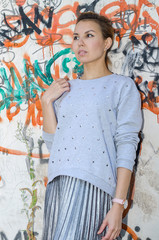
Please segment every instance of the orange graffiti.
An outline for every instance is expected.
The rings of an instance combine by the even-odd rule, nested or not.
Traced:
[[[158,26],[158,22],[153,19],[153,15],[152,17],[148,12],[144,11],[143,13],[143,17],[146,19],[148,19],[148,22],[147,22],[151,27],[153,32],[154,29],[156,33],[156,35],[158,38],[158,44],[159,42],[159,28],[156,26]],[[158,6],[158,10],[159,12],[159,8]],[[147,39],[145,40],[149,40],[151,39]]]
[[[37,76],[35,80],[35,70],[33,64],[31,63],[30,56],[26,53],[25,55],[24,53],[24,58],[26,66],[26,69],[28,73],[29,71],[33,74],[34,78],[32,78],[32,81],[35,82],[37,81],[37,83],[40,87],[45,89],[46,87],[47,89],[48,85],[44,83],[42,79],[38,76]],[[26,81],[27,80],[27,76],[25,76]]]
[[[138,240],[138,238],[134,231],[128,226],[127,225],[123,223],[122,225],[122,229],[123,229],[130,234],[133,239],[134,240]]]
[[[46,177],[43,178],[44,184],[45,188],[46,187],[48,182],[48,178]]]
[[[25,4],[26,0],[16,0],[16,5],[19,6],[23,6]]]
[[[29,35],[19,34],[11,38],[11,40],[6,39],[4,42],[4,46],[8,48],[10,47],[17,48],[21,47],[28,41],[29,37]],[[14,29],[15,28],[14,25],[15,22],[19,22],[20,23],[20,27],[22,27],[21,16],[9,15],[7,17],[6,15],[6,20],[11,29]],[[26,16],[31,18],[29,19],[33,22],[34,22],[35,12],[35,8],[37,5],[38,4],[33,4],[33,5],[30,11],[29,10],[27,14],[26,12]],[[20,0],[17,2],[19,3],[22,1]],[[19,40],[18,42],[16,41]],[[21,39],[21,43],[20,41]]]
[[[156,88],[157,87],[156,83],[155,83],[152,81],[151,80],[148,84],[149,91],[148,94],[147,98],[143,92],[140,92],[142,102],[142,106],[143,110],[144,108],[149,110],[154,113],[154,114],[159,115],[159,109],[156,105],[156,103],[159,103],[159,96],[154,97],[153,91],[152,93],[153,88]]]
[[[42,109],[41,105],[40,98],[36,90],[33,90],[33,93],[36,94],[36,97],[28,99],[28,107],[26,119],[26,124],[28,125],[32,119],[32,121],[33,126],[37,125],[42,126],[43,121],[42,120]],[[22,90],[23,80],[18,70],[14,64],[13,62],[8,63],[4,62],[4,63],[7,67],[12,74],[12,68],[14,71],[18,80],[18,83],[15,84],[15,77],[13,73],[12,75],[11,73],[11,85],[13,89],[19,89],[20,86]],[[10,121],[20,112],[20,108],[17,102],[12,102],[6,112],[7,117],[9,120]],[[33,65],[31,64],[30,57],[26,54],[25,53],[24,58],[26,61],[26,70],[32,72],[35,77],[35,71]],[[36,82],[37,81],[38,86],[45,89],[49,86],[45,84],[39,76],[37,76],[35,81],[35,78],[32,78],[32,82]],[[27,76],[25,76],[26,81],[27,80]],[[13,97],[14,99],[14,95],[9,97]],[[37,112],[37,117],[36,114],[36,110]],[[2,117],[1,120],[2,122]]]
[[[131,207],[134,196],[135,186],[135,174],[133,171],[130,184],[129,194],[128,203],[128,207],[124,210],[123,214],[123,218],[127,215]]]
[[[11,47],[15,48],[19,48],[25,45],[29,38],[29,35],[24,38],[25,39],[21,41],[23,42],[18,43],[13,41],[17,41],[15,40],[20,39],[24,36],[20,35],[18,36],[16,36],[12,38],[12,41],[11,41],[7,39],[4,41],[4,46],[7,48]]]
[[[152,35],[148,34],[147,34],[145,38],[145,40],[147,43],[148,45],[153,39]]]
[[[154,96],[153,90],[157,88],[157,83],[153,81],[149,81],[147,86],[148,88],[148,92],[147,97],[144,93],[140,91],[140,94],[142,103],[142,107],[143,109],[147,109],[149,110],[158,116],[159,114],[159,109],[157,105],[155,104],[159,103],[159,96]],[[135,80],[135,82],[139,85],[143,81],[142,77],[140,77],[138,76]]]
[[[11,104],[10,102],[10,107],[11,108],[7,109],[7,117],[9,120],[10,122],[12,120],[14,116],[16,116],[20,111],[20,107],[16,104],[18,103],[13,102]],[[12,111],[12,108],[15,107],[15,111]]]
[[[39,34],[35,31],[34,33],[38,44],[42,46],[51,46],[55,43],[57,42],[63,44],[61,45],[66,44],[63,39],[63,35],[62,35],[65,31],[65,35],[73,36],[72,35],[72,31],[71,29],[67,29],[65,28],[69,27],[74,24],[76,20],[71,20],[64,24],[60,23],[60,19],[64,13],[68,12],[72,12],[73,15],[75,15],[76,10],[79,4],[78,2],[75,2],[73,6],[69,5],[67,5],[61,8],[57,13],[53,13],[53,17],[52,21],[51,28],[43,27],[41,34]],[[21,47],[26,44],[29,38],[29,35],[19,34],[11,38],[11,40],[7,39],[4,40],[4,46],[8,48],[10,47],[17,48]],[[14,23],[18,21],[21,25],[21,16],[20,16],[8,15],[10,16],[6,16],[6,20],[10,28],[14,29]],[[37,4],[33,4],[32,8],[26,13],[26,16],[33,22],[34,22],[35,14],[35,9],[38,5]],[[43,18],[47,20],[48,19],[49,7],[44,8],[40,13]],[[36,25],[39,29],[40,29],[40,27],[41,23],[39,19]],[[24,1],[17,1],[17,5],[21,6],[21,2],[25,2]],[[63,30],[60,29],[62,28]]]
[[[39,97],[40,96],[36,95],[38,99],[39,100],[31,99],[28,101],[28,107],[26,119],[25,124],[27,125],[31,124],[29,123],[32,122],[32,125],[35,126],[38,124],[40,126],[44,125],[43,124],[42,111],[41,103],[39,99]],[[37,115],[35,114],[36,110],[38,111]],[[33,102],[33,103],[31,102],[32,100]]]
[[[35,32],[36,40],[37,38],[37,43],[42,46],[50,46],[57,42],[64,46],[66,43],[69,48],[70,46],[70,44],[68,44],[64,41],[63,36],[64,35],[72,36],[73,33],[71,29],[68,29],[70,26],[75,24],[76,20],[72,20],[68,21],[65,23],[60,23],[60,19],[62,19],[62,15],[66,13],[67,12],[72,12],[72,15],[75,15],[76,10],[79,4],[78,2],[74,2],[74,4],[72,7],[71,5],[67,5],[61,8],[57,13],[53,15],[52,27],[51,29],[43,28],[42,34],[39,35],[39,34]],[[41,13],[46,19],[48,16],[47,11],[48,13],[48,9],[46,7]],[[40,27],[40,21],[39,21],[37,26]]]
[[[137,5],[135,4],[130,4],[128,3],[124,0],[119,0],[121,1],[116,1],[108,4],[101,9],[100,14],[106,16],[112,20],[112,22],[119,26],[115,31],[120,33],[121,34],[117,35],[116,39],[120,44],[121,39],[125,36],[127,31],[130,31],[129,36],[130,40],[132,36],[134,36],[139,40],[141,40],[142,34],[137,34],[136,31],[140,26],[144,26],[145,25],[145,21],[146,19],[146,24],[149,24],[156,32],[156,36],[158,36],[159,37],[159,31],[158,24],[153,18],[153,16],[150,16],[147,11],[145,11],[141,14],[142,8],[143,10],[142,6],[146,6],[149,8],[151,8],[155,6],[147,0],[140,0]],[[156,11],[159,12],[159,7],[156,6]],[[142,15],[143,19],[140,19]],[[159,42],[159,38],[158,39]]]
[[[41,34],[39,36],[39,34],[35,32],[35,36],[38,44],[42,46],[47,46],[54,45],[52,44],[58,42],[61,37],[58,33],[57,35],[57,28],[58,26],[56,24],[56,19],[57,15],[55,13],[53,16],[52,26],[51,24],[52,28],[48,29],[49,28],[44,27]],[[48,7],[44,9],[41,13],[42,16],[46,18],[48,18],[48,15],[49,7]],[[37,25],[40,29],[40,21],[38,21]]]
[[[9,62],[9,63],[4,61],[3,62],[7,67],[11,73],[13,72],[12,71],[11,69],[14,69],[15,72],[19,82],[19,84],[22,84],[23,82],[22,78],[17,68],[13,62]],[[11,75],[11,84],[14,89],[15,85],[13,74],[12,74]]]
[[[24,77],[25,77],[25,81],[27,82],[27,86],[24,87],[24,81],[22,78],[18,69],[13,62],[8,63],[4,61],[4,63],[8,69],[11,74],[10,82],[9,84],[11,85],[12,89],[8,94],[12,102],[11,102],[9,106],[7,106],[6,115],[10,122],[20,111],[20,106],[18,102],[19,100],[14,99],[14,93],[17,91],[21,91],[23,95],[19,95],[19,92],[18,95],[18,99],[22,100],[26,100],[28,105],[25,123],[28,126],[31,122],[33,126],[39,125],[40,126],[44,125],[43,124],[42,108],[41,103],[41,97],[43,94],[43,90],[41,89],[47,89],[49,86],[46,84],[44,82],[35,72],[34,64],[32,64],[30,58],[28,54],[24,54],[25,69],[26,73]],[[52,66],[54,71],[55,72],[51,74],[52,79],[56,80],[56,79],[60,78],[60,70],[59,65],[54,62]],[[77,74],[76,73],[72,73],[72,78],[76,78]],[[36,85],[37,86],[41,88],[40,92],[36,89]],[[28,81],[28,79],[28,74],[32,80]],[[28,100],[27,95],[28,93],[30,97]],[[30,90],[33,95],[33,97],[31,97]],[[35,83],[35,89],[32,87]],[[0,121],[2,121],[2,119],[0,116]],[[43,75],[46,77],[46,74]]]
[[[5,148],[0,146],[0,152],[13,155],[21,155],[25,156],[29,154],[27,153],[22,151],[16,150]],[[38,154],[32,153],[30,156],[33,158],[40,158],[40,155]],[[48,154],[42,154],[42,157],[45,158],[49,158],[50,155]]]
[[[148,104],[147,102],[143,102],[142,107],[143,105],[143,108],[147,109],[157,115],[159,115],[159,108],[158,107],[154,105],[154,101],[153,103],[150,98],[150,94],[148,94]],[[159,102],[159,97],[157,97],[157,102]]]
[[[142,34],[136,34],[136,30],[141,26],[145,25],[145,18],[148,24],[152,27],[152,29],[156,31],[156,36],[159,36],[158,22],[156,22],[150,14],[145,10],[141,15],[142,6],[146,6],[151,9],[154,5],[147,0],[140,0],[137,5],[135,4],[128,4],[125,0],[121,0],[110,3],[106,5],[101,9],[100,14],[105,15],[113,21],[117,25],[116,32],[119,32],[121,34],[116,36],[116,39],[119,43],[124,35],[125,36],[126,32],[130,30],[129,37],[130,38],[135,35],[138,40],[141,40]],[[51,28],[44,27],[40,35],[35,31],[35,36],[38,44],[42,46],[51,46],[58,41],[62,45],[66,44],[63,38],[64,34],[72,37],[72,31],[70,28],[70,26],[74,25],[76,21],[76,12],[79,5],[79,2],[74,2],[73,6],[67,5],[61,8],[57,13],[53,13]],[[3,42],[6,47],[20,47],[24,45],[28,41],[29,35],[25,36],[20,34],[14,37],[13,37],[11,41],[7,39]],[[22,20],[20,16],[9,15],[11,16],[6,16],[7,21],[11,28],[14,29],[12,22],[18,21]],[[32,22],[34,22],[35,14],[35,8],[39,5],[33,4],[31,9],[26,14],[27,18],[28,16]],[[74,16],[74,20],[67,21],[66,23],[59,23],[65,13],[70,13]],[[40,12],[40,13],[43,18],[47,20],[48,19],[49,7],[47,7]],[[40,28],[41,23],[39,19],[36,26]],[[25,38],[22,42],[13,42],[18,39],[22,39]],[[17,0],[18,5],[26,1]],[[156,12],[159,13],[159,7],[156,6]],[[142,15],[143,19],[140,19]],[[147,41],[151,41],[148,38]]]
[[[156,36],[159,36],[158,24],[147,11],[144,11],[141,16],[142,5],[146,6],[149,8],[153,7],[153,4],[146,0],[140,0],[137,5],[135,4],[129,4],[124,0],[119,0],[121,1],[116,1],[108,4],[101,9],[100,14],[105,15],[113,21],[119,27],[115,29],[120,35],[117,34],[116,39],[119,43],[124,36],[126,35],[127,31],[130,31],[129,36],[130,40],[133,35],[139,40],[141,40],[142,34],[136,34],[136,30],[141,26],[145,25],[145,18],[148,24],[156,31]],[[67,44],[70,48],[70,45],[64,41],[63,36],[67,35],[72,38],[72,31],[70,28],[70,26],[74,25],[76,21],[76,12],[79,5],[79,2],[74,2],[74,6],[68,5],[62,7],[57,13],[53,13],[51,28],[44,27],[40,35],[35,31],[35,36],[38,44],[42,46],[51,46],[57,42],[63,45]],[[24,45],[28,41],[29,35],[25,37],[25,39],[20,42],[13,42],[19,39],[23,39],[24,35],[20,34],[14,37],[13,36],[12,41],[6,39],[3,44],[7,47],[20,47]],[[66,23],[59,23],[65,13],[70,13],[71,11],[74,18],[74,20],[67,21]],[[11,23],[20,20],[20,16],[10,16],[12,15],[6,17],[7,21],[11,28],[14,28],[14,25]],[[37,4],[34,4],[31,9],[31,10],[26,13],[26,17],[27,15],[33,23],[35,16],[35,9],[37,6]],[[48,19],[49,7],[47,7],[40,12],[40,13],[43,18]],[[36,25],[39,28],[41,28],[41,23],[39,19]],[[156,11],[159,12],[159,7],[156,6]],[[151,39],[147,37],[146,41],[150,41]],[[140,19],[142,15],[143,19]],[[16,2],[21,2],[20,0]]]

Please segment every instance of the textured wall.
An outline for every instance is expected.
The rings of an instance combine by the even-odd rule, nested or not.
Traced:
[[[159,218],[159,129],[159,46],[159,0],[99,0],[89,1],[54,0],[0,0],[0,7],[0,240],[40,239],[41,235],[44,197],[47,180],[47,166],[49,154],[41,137],[42,123],[42,114],[40,96],[55,78],[67,76],[71,79],[76,77],[76,73],[81,70],[80,64],[76,59],[70,48],[71,36],[77,16],[79,11],[94,10],[111,18],[116,32],[115,42],[110,55],[113,62],[112,71],[132,77],[138,84],[141,94],[143,106],[144,126],[141,136],[142,141],[136,175],[132,180],[128,209],[124,213],[122,239],[159,240],[159,230],[158,226]]]

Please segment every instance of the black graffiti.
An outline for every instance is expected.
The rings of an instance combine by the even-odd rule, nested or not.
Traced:
[[[139,226],[135,226],[135,230],[137,233],[140,232],[140,227]],[[127,240],[133,240],[132,236],[129,234],[127,238]],[[147,237],[145,240],[151,240],[151,238]],[[142,239],[139,237],[136,239],[140,240],[144,240],[143,239]]]
[[[152,105],[156,106],[158,105],[157,96],[159,95],[158,91],[159,93],[159,73],[158,76],[156,76],[158,80],[157,85],[155,81],[153,81],[153,84],[156,91],[157,89],[156,93],[155,91],[153,92],[149,90],[148,85],[148,81],[146,81],[142,84],[141,88],[142,86],[143,89],[142,93],[144,93],[145,99],[144,97],[143,103],[148,103],[149,106],[153,106]]]
[[[144,87],[144,94],[149,94],[148,98],[149,97],[154,101],[156,93],[158,97],[159,94],[159,73],[154,71],[155,67],[158,66],[159,66],[159,47],[157,47],[155,46],[157,41],[158,41],[156,35],[153,33],[147,33],[142,35],[142,43],[144,43],[144,47],[140,52],[140,60],[138,60],[137,64],[131,65],[131,67],[135,70],[139,70],[139,71],[152,73],[152,75],[154,90],[156,92],[150,92],[148,88],[148,81],[145,80],[143,84],[142,84]],[[134,37],[131,39],[133,45],[140,50],[141,42]],[[147,37],[150,37],[150,35],[152,39],[150,43],[149,43],[146,41]],[[133,73],[135,71],[132,71],[132,78],[136,78],[135,77]],[[123,51],[123,54],[126,55],[127,53],[127,51]]]
[[[123,44],[121,39],[120,44],[118,47],[118,48],[112,50],[112,51],[114,54],[119,53],[122,51],[122,53],[126,56],[129,54],[130,50],[135,53],[136,52],[132,49],[132,45],[133,47],[138,49],[140,53],[140,63],[139,61],[137,65],[135,65],[136,58],[135,56],[132,62],[134,65],[130,66],[132,67],[139,70],[143,70],[144,66],[147,65],[158,66],[159,64],[159,47],[157,46],[155,46],[158,41],[156,35],[153,33],[147,33],[142,35],[141,40],[139,40],[134,36],[131,37],[131,41],[128,41],[126,45],[125,46]],[[149,43],[145,40],[149,37],[153,38],[152,39],[150,43]],[[123,45],[124,46],[124,50],[123,47]],[[150,69],[149,69],[150,71],[152,70]]]
[[[28,240],[28,235],[26,231],[20,232],[22,231],[18,231],[18,232],[14,238],[12,239],[14,240]],[[8,239],[6,235],[4,234],[6,233],[0,232],[0,239],[3,240],[12,240],[10,239]]]
[[[93,0],[95,1],[91,1],[93,2],[89,4],[85,3],[87,4],[82,4],[78,6],[76,11],[77,15],[79,15],[81,11],[82,12],[93,11],[94,13],[96,5],[100,0]]]
[[[63,0],[58,0],[54,1],[50,0],[43,0],[44,6],[46,7],[53,6],[55,8],[59,7],[61,5],[62,1]]]
[[[136,36],[131,36],[130,40],[124,45],[124,40],[121,36],[119,43],[119,46],[111,51],[114,55],[123,53],[125,59],[122,66],[122,74],[130,76],[132,79],[137,80],[138,84],[138,88],[140,91],[143,97],[142,96],[143,103],[147,104],[151,109],[157,109],[159,105],[158,101],[159,91],[159,74],[158,70],[159,62],[159,52],[158,41],[157,37],[155,33],[151,32],[152,33],[144,33],[139,40]],[[144,73],[146,77],[142,78]]]
[[[28,18],[24,12],[22,7],[19,7],[19,12],[22,18],[23,28],[22,32],[24,32],[26,36],[27,35],[33,33],[35,30],[39,35],[41,32],[41,31],[36,25],[38,22],[39,19],[47,28],[51,28],[52,19],[53,13],[53,7],[49,8],[48,17],[48,23],[39,12],[38,7],[35,7],[34,10],[35,12],[34,23]],[[27,29],[27,25],[31,27],[29,27]]]
[[[156,35],[154,33],[148,34],[150,33],[147,33],[142,36],[142,40],[147,48],[144,49],[143,56],[144,61],[146,64],[157,65],[158,67],[159,63],[159,47],[154,47],[153,45],[154,43],[157,39]],[[152,38],[152,40],[149,45],[147,42],[146,39],[148,37],[151,36]]]
[[[144,137],[144,135],[142,131],[140,131],[139,136],[139,140],[140,138],[138,145],[136,153],[135,163],[134,168],[137,169],[139,161],[140,154],[139,156],[141,148],[141,147]]]
[[[45,146],[44,140],[40,139],[38,139],[39,155],[40,157],[40,164],[44,164],[49,162],[49,158],[43,158],[43,153],[42,148],[44,144]]]
[[[143,34],[140,41],[134,36],[131,37],[131,42],[130,44],[130,42],[127,44],[126,45],[124,51],[123,49],[123,53],[125,56],[127,55],[129,50],[130,50],[130,46],[132,42],[132,44],[134,47],[139,49],[141,53],[140,56],[140,64],[138,60],[138,64],[133,68],[139,70],[143,70],[145,65],[146,66],[147,66],[149,72],[154,72],[154,70],[152,70],[152,67],[159,66],[159,47],[154,45],[159,41],[154,33],[145,33],[147,34]],[[152,40],[148,44],[147,39],[149,37],[151,37]],[[145,47],[142,47],[143,46]]]
[[[2,152],[3,155],[8,155],[8,149],[3,149]]]
[[[10,18],[4,14],[6,13],[2,14],[4,15],[4,20],[5,26],[3,26],[0,30],[0,36],[1,36],[5,39],[12,41],[14,37],[20,34],[31,35],[34,31],[39,34],[42,32],[40,28],[37,25],[39,21],[43,23],[47,28],[51,28],[54,9],[55,8],[51,7],[48,10],[48,20],[45,20],[41,13],[39,11],[38,6],[35,6],[34,9],[34,21],[31,21],[30,19],[24,11],[23,7],[20,6],[19,9],[19,18],[18,20],[14,22],[14,27],[12,26],[11,25],[8,20]],[[4,45],[2,41],[0,41],[0,46],[2,46]],[[20,28],[21,24],[23,26],[21,30]],[[6,28],[7,26],[7,30]],[[12,24],[13,26],[13,23]]]
[[[135,226],[135,230],[137,233],[140,232],[140,227],[139,226]],[[129,234],[127,238],[127,240],[133,240],[133,237]],[[145,240],[151,240],[151,238],[147,237]],[[143,239],[142,239],[139,237],[136,239],[140,240],[144,240]]]

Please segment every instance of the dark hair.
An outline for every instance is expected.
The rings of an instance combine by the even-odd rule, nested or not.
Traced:
[[[95,22],[100,26],[103,37],[105,39],[109,37],[113,40],[112,41],[114,40],[114,28],[112,26],[112,21],[106,17],[102,15],[100,15],[94,12],[88,11],[89,12],[84,12],[79,15],[77,19],[76,24],[81,21],[84,20],[91,20]],[[105,60],[106,65],[108,68],[108,64],[112,63],[110,61],[110,60],[107,55],[111,48],[111,47],[106,51]]]

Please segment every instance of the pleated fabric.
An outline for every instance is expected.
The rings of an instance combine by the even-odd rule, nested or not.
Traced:
[[[44,215],[44,220],[43,229],[42,240],[99,240],[106,232],[106,228],[101,235],[97,235],[97,232],[111,206],[111,196],[95,186],[90,183],[77,178],[72,177],[68,176],[58,176],[51,182],[47,186],[45,198]]]

